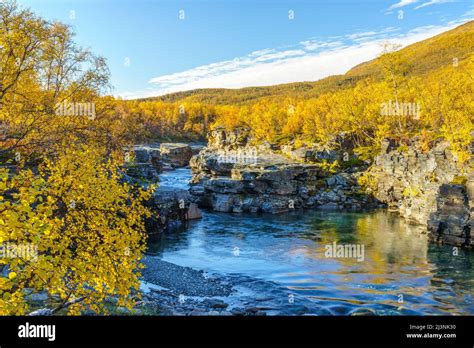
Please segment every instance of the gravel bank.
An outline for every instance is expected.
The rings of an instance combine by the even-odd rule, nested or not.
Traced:
[[[291,293],[288,289],[283,288],[274,283],[236,274],[209,274],[202,271],[170,263],[151,256],[145,256],[142,261],[146,268],[142,271],[143,313],[155,315],[178,315],[205,316],[209,315],[232,316],[246,316],[255,315],[259,316],[272,315],[331,315],[332,313],[309,300]]]

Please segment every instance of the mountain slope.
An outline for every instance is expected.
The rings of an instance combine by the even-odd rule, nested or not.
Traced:
[[[456,28],[420,42],[415,43],[404,48],[399,51],[401,61],[407,66],[411,67],[411,73],[419,75],[427,73],[444,66],[453,64],[453,59],[460,61],[465,59],[473,53],[474,49],[474,21],[470,21]],[[378,58],[357,65],[346,73],[347,76],[375,76],[380,77],[382,73]]]
[[[352,87],[359,81],[368,77],[380,79],[382,75],[380,57],[356,66],[343,75],[330,76],[314,82],[300,82],[260,87],[249,87],[238,89],[226,89],[222,88],[202,89],[173,93],[158,97],[139,99],[140,101],[189,102],[199,102],[213,105],[228,104],[238,105],[251,103],[262,98],[284,96],[305,99],[317,97],[321,94]],[[406,47],[398,51],[402,63],[410,68],[410,74],[421,75],[447,65],[453,64],[453,59],[463,60],[472,55],[474,48],[474,21],[470,21],[454,29]]]

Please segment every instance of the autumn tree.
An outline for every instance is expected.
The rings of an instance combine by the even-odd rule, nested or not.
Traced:
[[[53,307],[43,312],[49,315],[66,307],[69,314],[78,314],[84,311],[103,312],[105,300],[115,297],[120,305],[130,308],[138,282],[141,255],[144,249],[144,219],[151,214],[144,204],[150,197],[152,189],[145,191],[122,182],[123,136],[115,110],[116,102],[113,98],[101,95],[107,90],[109,74],[104,60],[74,44],[71,29],[61,23],[50,23],[36,16],[28,10],[19,8],[15,2],[0,2],[0,156],[7,165],[0,167],[0,242],[4,252],[0,261],[0,314],[27,314],[30,310],[26,295],[41,292],[47,294]],[[58,113],[57,106],[64,102],[93,105],[95,115]],[[31,246],[28,253],[20,253],[22,246]]]
[[[103,58],[97,57],[90,52],[77,46],[73,40],[73,34],[67,25],[56,22],[48,22],[36,16],[29,10],[20,8],[14,1],[0,2],[0,126],[2,130],[0,141],[0,156],[17,151],[27,156],[39,151],[46,152],[52,144],[59,143],[73,134],[85,137],[92,136],[89,119],[83,115],[57,115],[56,106],[64,102],[97,103],[100,93],[108,88],[109,73]],[[102,114],[102,109],[98,108],[94,111],[98,116]]]
[[[144,248],[145,235],[143,218],[150,214],[143,204],[150,197],[151,191],[144,191],[120,182],[120,160],[106,157],[102,150],[82,145],[75,147],[67,146],[53,159],[46,159],[39,168],[39,175],[34,174],[30,169],[24,169],[10,179],[7,170],[0,171],[0,224],[0,241],[6,245],[13,246],[30,245],[35,247],[35,254],[1,259],[2,267],[6,269],[7,277],[0,279],[0,314],[24,314],[29,311],[25,298],[26,290],[46,292],[55,304],[54,310],[60,309],[67,303],[75,301],[68,309],[70,314],[77,314],[86,309],[97,312],[104,312],[103,301],[116,295],[119,305],[132,307],[132,289],[138,289],[139,261]]]

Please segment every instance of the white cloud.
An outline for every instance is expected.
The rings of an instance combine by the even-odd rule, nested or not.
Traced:
[[[453,2],[453,0],[430,0],[430,1],[423,3],[414,8],[416,10],[425,7],[437,4],[440,4]]]
[[[392,10],[404,7],[412,4],[418,2],[418,0],[400,0],[399,2],[394,4],[390,6],[388,10]]]
[[[351,39],[356,39],[366,37],[370,37],[376,34],[377,34],[377,32],[371,31],[367,32],[364,32],[356,33],[348,35],[348,38]]]
[[[313,51],[317,49],[328,48],[332,48],[343,45],[342,41],[333,41],[325,42],[318,40],[307,40],[300,42],[300,43],[306,51]]]
[[[377,57],[382,52],[382,44],[388,41],[399,44],[403,47],[428,38],[455,27],[469,20],[451,22],[443,26],[429,26],[419,27],[403,34],[395,33],[398,29],[391,27],[376,31],[354,33],[341,37],[335,37],[327,41],[316,39],[302,41],[293,47],[282,49],[266,49],[252,52],[247,55],[229,60],[196,67],[192,69],[167,75],[151,78],[149,82],[151,86],[145,90],[122,93],[121,97],[129,99],[154,96],[180,91],[190,90],[198,88],[240,88],[250,86],[262,86],[293,82],[314,81],[331,75],[342,74],[354,66]]]
[[[388,37],[388,34],[401,30],[399,28],[389,27],[386,28],[380,31],[374,32],[376,31],[362,32],[357,32],[346,36],[347,38],[356,42],[361,42],[375,39],[380,38]]]

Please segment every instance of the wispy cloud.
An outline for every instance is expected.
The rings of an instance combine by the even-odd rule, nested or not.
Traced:
[[[192,69],[163,76],[154,77],[149,80],[150,87],[144,90],[127,92],[120,95],[124,98],[130,99],[144,97],[156,96],[179,91],[190,90],[198,88],[238,88],[250,86],[261,86],[292,82],[313,81],[332,75],[344,73],[354,66],[377,57],[382,52],[382,45],[388,41],[399,44],[403,47],[430,37],[455,27],[470,19],[467,18],[461,21],[454,21],[441,26],[431,25],[417,28],[402,34],[399,29],[390,27],[375,31],[362,31],[328,39],[314,38],[302,41],[292,47],[278,48],[268,48],[252,52],[244,56],[233,59],[196,67]]]
[[[388,27],[384,29],[376,32],[374,31],[362,32],[358,32],[351,34],[350,34],[345,37],[347,38],[354,41],[355,42],[360,42],[372,40],[379,38],[389,37],[386,35],[400,30],[399,28],[389,27]]]
[[[400,0],[399,2],[394,4],[390,6],[388,10],[393,10],[407,6],[415,3],[419,1],[417,0]]]
[[[437,4],[450,3],[455,1],[453,0],[430,0],[430,1],[422,3],[422,4],[417,6],[414,8],[415,10],[429,6]]]

